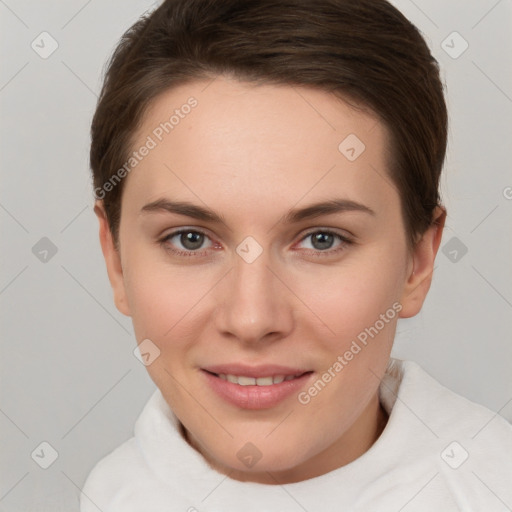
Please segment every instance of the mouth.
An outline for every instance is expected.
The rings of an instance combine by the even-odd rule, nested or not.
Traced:
[[[216,367],[218,368],[201,369],[201,373],[204,377],[209,387],[216,395],[237,408],[254,410],[259,409],[268,409],[274,407],[283,402],[293,394],[297,395],[313,376],[314,372],[310,370],[299,370],[280,367],[250,368]]]

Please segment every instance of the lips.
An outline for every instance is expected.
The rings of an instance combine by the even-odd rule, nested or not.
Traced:
[[[265,365],[254,367],[234,364],[213,366],[202,369],[202,373],[211,389],[220,397],[232,405],[245,409],[266,409],[276,406],[295,392],[298,393],[310,378],[313,373],[311,370],[273,365]]]

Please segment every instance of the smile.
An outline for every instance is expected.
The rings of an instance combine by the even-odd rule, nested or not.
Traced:
[[[225,402],[238,408],[254,410],[271,408],[285,402],[289,397],[294,396],[301,390],[314,375],[314,371],[307,371],[272,368],[261,369],[247,368],[234,369],[230,371],[217,371],[202,369],[201,373],[211,391]]]

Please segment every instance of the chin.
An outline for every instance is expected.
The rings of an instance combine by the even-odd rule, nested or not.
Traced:
[[[227,471],[233,470],[245,474],[248,478],[255,477],[259,474],[263,474],[285,472],[292,470],[303,463],[308,458],[305,454],[297,453],[297,444],[295,443],[288,447],[268,445],[264,446],[249,441],[236,448],[236,455],[233,457],[226,458],[224,453],[219,457],[214,456],[214,460],[221,466],[227,468]]]

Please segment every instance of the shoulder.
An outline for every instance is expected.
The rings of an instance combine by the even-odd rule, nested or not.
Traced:
[[[142,455],[138,449],[135,437],[132,437],[103,457],[93,468],[90,472],[83,487],[80,502],[80,508],[81,512],[97,511],[98,509],[107,511],[116,497],[125,490],[127,481],[136,481],[140,479],[140,473],[143,469],[145,465]]]
[[[409,461],[401,469],[416,470],[428,484],[421,494],[426,500],[429,490],[436,496],[451,500],[464,510],[488,510],[501,506],[499,502],[512,504],[512,425],[497,413],[450,390],[432,377],[415,362],[392,360],[382,384],[382,395],[384,403],[393,408],[389,420],[394,422],[394,444],[403,446],[402,461]]]
[[[156,496],[160,491],[158,487],[159,483],[154,474],[141,445],[140,436],[137,436],[137,429],[140,428],[140,424],[146,422],[158,413],[159,393],[155,392],[148,400],[139,416],[135,425],[135,435],[113,449],[95,464],[86,479],[80,499],[80,512],[95,512],[99,509],[105,512],[124,510],[128,512],[132,510],[143,510],[148,501],[147,496]],[[141,497],[145,497],[142,504],[138,503]]]
[[[501,438],[506,442],[512,442],[512,425],[497,413],[458,394],[444,386],[430,375],[419,365],[412,361],[401,361],[393,359],[387,372],[400,380],[398,397],[404,403],[420,413],[434,431],[445,434],[454,433],[476,439],[481,434],[486,434],[490,433]]]

